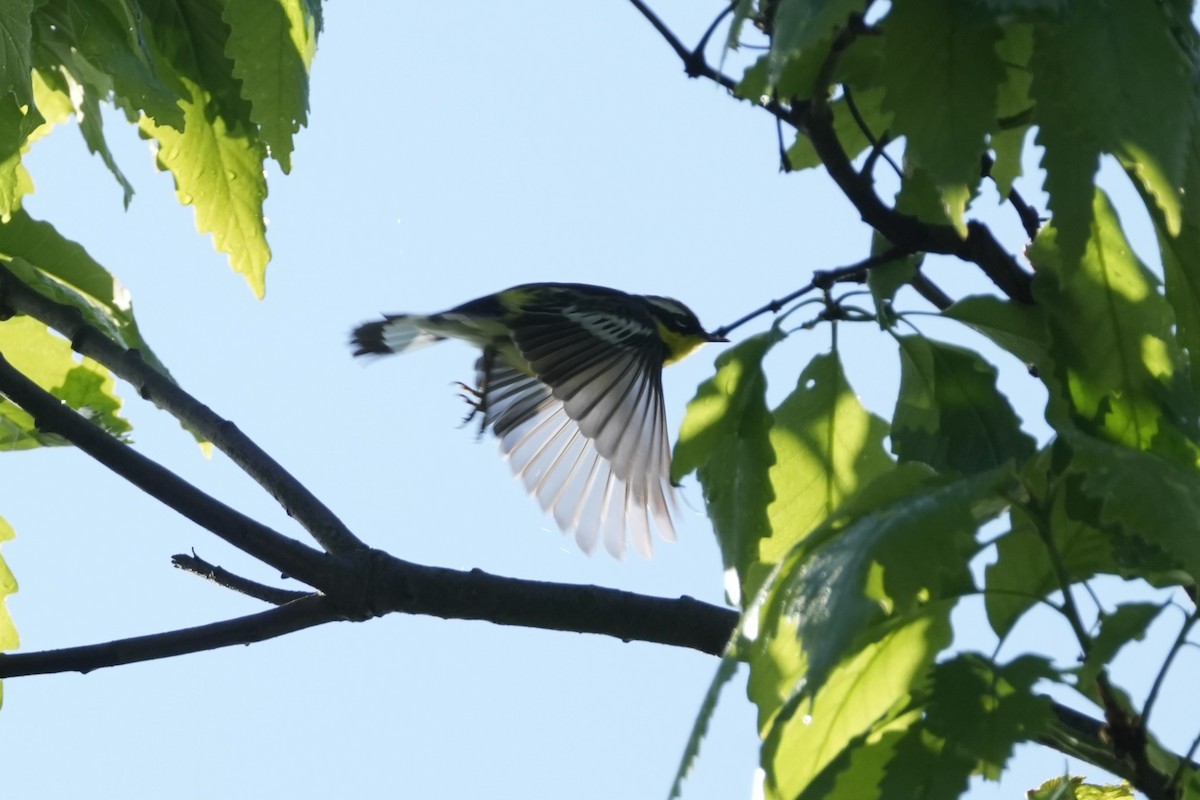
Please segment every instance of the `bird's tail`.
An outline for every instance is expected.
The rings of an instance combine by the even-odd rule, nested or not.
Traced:
[[[400,353],[414,350],[442,340],[447,337],[428,332],[423,324],[425,317],[414,315],[386,315],[383,320],[362,324],[352,332],[351,341],[355,356]]]

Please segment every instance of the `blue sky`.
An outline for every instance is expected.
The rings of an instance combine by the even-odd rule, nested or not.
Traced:
[[[628,3],[443,5],[330,3],[313,73],[310,127],[299,135],[292,176],[270,171],[268,297],[259,303],[175,200],[169,176],[155,172],[146,144],[115,114],[106,119],[109,140],[138,193],[125,213],[119,188],[69,125],[36,144],[27,159],[38,188],[26,207],[82,244],[130,288],[143,331],[183,385],[249,434],[303,481],[370,544],[417,562],[722,602],[721,562],[694,482],[684,484],[679,544],[660,546],[653,561],[581,555],[510,476],[494,442],[456,428],[464,410],[451,383],[471,378],[474,353],[456,342],[364,366],[349,356],[348,331],[381,312],[438,310],[514,284],[542,280],[589,282],[679,297],[713,328],[805,283],[813,270],[856,262],[869,248],[869,230],[819,174],[780,175],[774,125],[767,115],[683,74],[680,62]],[[7,681],[0,727],[5,779],[12,797],[316,797],[327,796],[664,797],[716,660],[701,654],[604,638],[394,616],[366,623],[325,626],[272,642],[103,671]],[[170,555],[191,550],[234,571],[268,581],[270,574],[69,448],[7,455],[2,512],[18,533],[3,550],[22,587],[9,602],[26,651],[80,644],[210,622],[259,610],[261,605],[170,568]],[[298,537],[303,535],[263,492],[219,455],[207,461],[176,424],[122,387],[138,448],[234,506]],[[758,744],[742,676],[728,688],[685,798],[748,797]],[[889,416],[899,373],[894,348],[878,330],[863,324],[840,333],[849,375],[870,409]],[[971,797],[1013,796],[1064,770],[1063,756],[1027,747],[1006,783],[977,786]],[[830,346],[827,328],[795,335],[771,357],[773,398],[781,399],[808,358]],[[672,428],[719,350],[711,346],[664,375]],[[1000,379],[1032,432],[1045,439],[1038,385],[1009,360]],[[709,20],[689,2],[655,6],[686,40],[694,42]],[[1016,219],[985,195],[976,206],[1014,249],[1022,243]],[[964,266],[947,263],[933,272],[952,294],[987,290]],[[1064,638],[1064,627],[1028,625],[1020,633],[1029,644]],[[927,319],[921,330],[975,347],[961,329]],[[1149,249],[1143,216],[1125,222]],[[1035,183],[1020,187],[1044,208]]]

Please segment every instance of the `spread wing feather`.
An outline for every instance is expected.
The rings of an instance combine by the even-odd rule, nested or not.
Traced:
[[[525,374],[490,352],[477,365],[485,427],[492,427],[515,472],[563,530],[574,533],[580,548],[590,553],[602,537],[607,550],[619,559],[625,555],[627,533],[638,552],[647,557],[652,554],[651,517],[662,538],[675,540],[670,514],[674,496],[669,481],[669,450],[661,385],[662,354],[651,324],[610,323],[611,316],[560,313],[523,315],[513,327],[513,339],[536,375]]]

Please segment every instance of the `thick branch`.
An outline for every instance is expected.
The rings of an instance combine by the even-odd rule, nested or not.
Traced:
[[[164,504],[233,545],[290,576],[320,588],[324,561],[333,558],[283,535],[222,503],[115,438],[37,385],[17,370],[0,353],[0,393],[32,415],[39,429],[61,435],[89,455]]]
[[[855,169],[834,131],[832,111],[823,97],[813,99],[804,117],[804,127],[815,150],[830,176],[858,211],[862,219],[891,242],[912,252],[921,251],[955,256],[978,265],[1000,290],[1010,297],[1024,303],[1032,303],[1030,277],[1000,245],[985,225],[972,221],[967,224],[967,235],[964,240],[952,226],[928,223],[897,211],[882,201],[870,180]]]
[[[76,351],[98,362],[135,387],[139,394],[174,416],[196,433],[210,441],[259,484],[329,552],[345,553],[364,546],[329,508],[322,503],[299,481],[263,451],[231,422],[222,418],[144,361],[138,353],[122,347],[86,321],[77,309],[51,300],[30,288],[0,263],[0,309],[33,317],[68,338]]]

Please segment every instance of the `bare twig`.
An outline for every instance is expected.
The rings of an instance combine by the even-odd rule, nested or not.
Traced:
[[[31,289],[0,262],[0,304],[7,310],[35,318],[68,338],[76,351],[98,362],[129,383],[144,397],[170,413],[191,429],[211,442],[265,489],[329,552],[346,553],[365,546],[342,522],[301,483],[230,422],[222,418],[144,361],[138,353],[122,347],[86,321],[77,309],[54,301]]]
[[[165,658],[241,644],[260,642],[307,628],[339,620],[340,616],[325,597],[314,595],[267,611],[226,621],[168,632],[113,641],[99,644],[28,653],[0,654],[0,677],[7,678],[30,675],[69,672],[87,673],[96,669]]]
[[[808,284],[781,298],[774,300],[734,321],[717,329],[716,335],[725,336],[742,325],[766,313],[777,313],[791,302],[816,289],[827,288],[837,283],[854,281],[861,282],[869,270],[911,253],[899,247],[891,247],[881,253],[871,256],[853,264],[828,270],[814,271],[813,278]]]
[[[178,568],[209,580],[218,585],[233,590],[250,597],[276,605],[282,605],[305,597],[312,596],[312,592],[289,590],[263,584],[235,574],[202,559],[193,552],[191,555],[179,554],[172,556],[172,563]]]

